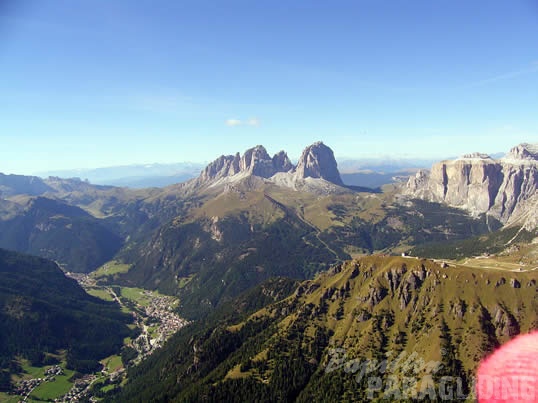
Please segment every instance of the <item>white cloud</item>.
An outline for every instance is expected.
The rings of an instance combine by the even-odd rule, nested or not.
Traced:
[[[242,125],[242,121],[238,119],[227,119],[225,122],[226,125],[232,127],[238,126]]]
[[[257,118],[253,117],[246,120],[234,119],[236,118],[227,119],[225,122],[226,125],[230,127],[243,126],[251,126],[256,127],[260,125],[260,120]]]

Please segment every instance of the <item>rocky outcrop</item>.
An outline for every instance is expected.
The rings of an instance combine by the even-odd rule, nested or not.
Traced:
[[[527,209],[535,207],[534,203],[526,202],[536,197],[538,193],[538,145],[521,144],[511,149],[505,157],[499,160],[495,160],[484,154],[477,153],[465,155],[458,159],[451,161],[443,161],[433,165],[430,171],[421,170],[407,182],[404,193],[411,196],[431,201],[445,203],[451,206],[465,209],[474,215],[488,213],[506,224],[513,216],[523,214]]]
[[[406,265],[395,268],[394,268],[386,272],[385,273],[385,277],[389,285],[389,288],[391,292],[392,293],[396,292],[395,291],[399,286],[401,282],[403,276],[406,272],[407,270],[405,266]]]
[[[504,157],[504,160],[527,161],[538,161],[538,144],[523,143],[511,149],[509,153]]]
[[[497,337],[512,337],[520,333],[520,328],[519,324],[516,319],[511,313],[504,309],[500,306],[496,306],[493,311],[492,320],[495,327]]]
[[[369,288],[369,292],[368,296],[367,301],[369,307],[372,308],[375,306],[388,295],[387,289],[384,288],[376,285],[377,286],[372,286]]]
[[[295,172],[296,176],[300,178],[321,178],[338,185],[343,185],[332,150],[321,142],[316,142],[304,150],[298,162]]]

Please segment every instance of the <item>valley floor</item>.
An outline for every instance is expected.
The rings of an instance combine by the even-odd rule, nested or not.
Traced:
[[[162,295],[156,292],[137,288],[131,288],[115,286],[100,286],[91,276],[82,274],[67,274],[78,281],[89,294],[107,301],[115,301],[121,306],[123,311],[132,314],[135,320],[132,326],[138,328],[140,332],[136,339],[125,338],[123,347],[130,350],[129,363],[135,365],[151,354],[158,348],[173,334],[188,323],[173,311],[179,302],[176,298]],[[96,401],[106,392],[118,387],[126,381],[126,373],[122,357],[118,354],[102,360],[103,369],[99,372],[76,379],[72,378],[75,372],[65,369],[65,357],[58,356],[60,363],[56,365],[49,365],[41,367],[33,367],[25,360],[20,360],[22,370],[21,375],[16,377],[15,382],[19,387],[19,394],[12,394],[0,393],[0,401],[17,403],[21,401],[30,402],[53,401],[68,402],[90,397]],[[46,376],[54,367],[58,367],[58,374],[53,376]]]

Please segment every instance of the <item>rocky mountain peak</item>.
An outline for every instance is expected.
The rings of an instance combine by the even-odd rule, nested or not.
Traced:
[[[240,160],[240,172],[249,172],[254,175],[266,178],[270,177],[274,174],[273,161],[267,152],[265,148],[261,145],[256,146],[247,150],[243,155]]]
[[[538,161],[538,144],[522,143],[512,148],[509,152],[504,158],[506,160],[525,160]]]
[[[306,147],[299,159],[295,172],[297,176],[301,178],[305,178],[309,177],[316,178],[321,178],[338,185],[343,185],[337,166],[337,164],[332,150],[320,141]]]
[[[200,180],[207,181],[233,175],[240,172],[240,157],[238,152],[234,155],[222,155],[212,162],[206,166],[206,168],[202,171],[200,176]]]
[[[273,156],[273,165],[275,172],[288,172],[294,169],[294,166],[288,156],[286,152],[282,150]]]

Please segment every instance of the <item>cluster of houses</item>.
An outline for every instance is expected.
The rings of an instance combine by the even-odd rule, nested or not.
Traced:
[[[61,397],[54,400],[54,402],[62,403],[73,402],[78,402],[87,397],[87,394],[89,387],[96,377],[95,375],[85,375],[85,376],[75,381],[69,392],[65,395]]]
[[[44,378],[34,378],[36,379],[31,379],[23,380],[19,381],[14,390],[14,393],[18,395],[25,396],[29,396],[29,395],[33,390],[44,382]]]
[[[144,295],[149,298],[149,304],[145,308],[145,313],[146,319],[139,319],[138,325],[142,328],[142,333],[133,341],[131,346],[137,350],[139,354],[138,358],[135,362],[139,361],[150,354],[157,348],[161,347],[168,338],[189,322],[183,319],[176,314],[173,309],[175,299],[172,297],[156,295],[150,291],[144,291]],[[157,327],[153,332],[148,332],[148,326],[143,323],[155,323]]]
[[[159,335],[157,343],[160,343],[164,341],[188,323],[186,320],[181,318],[174,312],[172,307],[174,300],[173,298],[165,296],[155,296],[152,292],[146,291],[152,297],[149,306],[146,307],[145,312],[148,317],[156,319],[159,323],[157,331]]]
[[[96,284],[95,279],[94,279],[88,275],[83,273],[69,272],[65,272],[65,275],[77,281],[83,288],[96,286],[94,285]]]
[[[46,370],[45,371],[46,380],[48,381],[49,379],[46,378],[53,377],[50,380],[54,380],[54,376],[63,375],[64,373],[63,369],[58,365],[56,365],[51,367]]]
[[[64,371],[60,366],[56,365],[45,370],[43,378],[39,378],[22,380],[18,383],[14,391],[15,394],[25,397],[23,401],[26,401],[35,388],[36,388],[45,382],[54,382],[56,376],[63,375]],[[69,392],[65,395],[54,400],[54,402],[75,402],[79,401],[84,397],[86,397],[87,390],[91,383],[96,377],[92,375],[88,375],[76,381]]]
[[[45,370],[44,377],[42,378],[28,379],[19,381],[15,388],[14,393],[21,396],[29,396],[33,390],[44,382],[51,382],[55,381],[55,376],[61,375],[65,374],[63,370],[60,366],[56,365]]]

